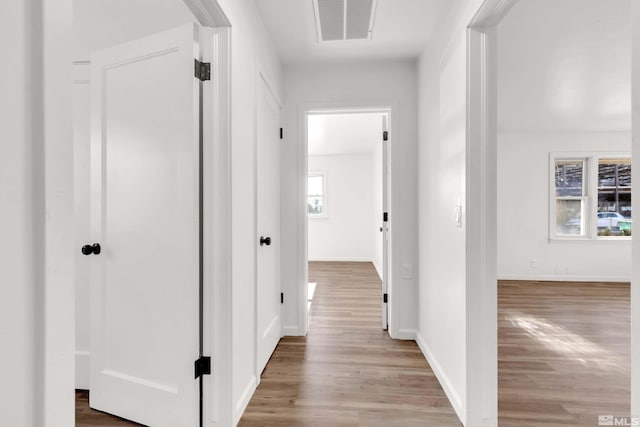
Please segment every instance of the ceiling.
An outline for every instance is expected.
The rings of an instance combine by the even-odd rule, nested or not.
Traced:
[[[630,0],[519,0],[498,28],[498,80],[499,130],[506,131],[629,131],[631,127],[631,45]]]
[[[445,5],[450,5],[453,0],[378,0],[376,16],[371,40],[350,40],[318,43],[312,0],[254,0],[272,37],[282,62],[286,64],[340,60],[349,60],[401,58],[410,58],[418,56],[422,51],[436,24]]]
[[[381,143],[382,133],[382,117],[385,113],[351,113],[349,114],[313,114],[308,116],[309,150],[309,155],[332,155],[343,154],[372,153],[377,145]]]

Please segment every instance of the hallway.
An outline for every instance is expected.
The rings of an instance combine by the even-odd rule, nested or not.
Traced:
[[[266,367],[259,386],[240,421],[239,426],[297,426],[306,425],[339,426],[461,426],[438,381],[425,360],[415,342],[391,340],[386,332],[380,329],[380,316],[381,286],[376,272],[371,263],[309,262],[309,280],[317,284],[310,312],[308,337],[284,337]]]

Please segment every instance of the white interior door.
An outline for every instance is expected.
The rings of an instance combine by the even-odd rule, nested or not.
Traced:
[[[184,26],[101,51],[91,58],[92,115],[91,136],[91,225],[93,242],[101,245],[100,255],[91,254],[91,407],[140,423],[156,427],[197,426],[199,422],[199,388],[194,376],[194,362],[199,356],[200,263],[199,258],[200,181],[199,80],[194,77],[194,59],[199,57],[196,24]]]
[[[382,168],[383,174],[383,180],[382,178],[383,187],[382,191],[383,195],[383,216],[382,220],[383,258],[383,266],[382,291],[383,295],[382,312],[382,326],[384,330],[388,329],[388,307],[389,303],[388,297],[383,297],[388,295],[389,259],[389,223],[388,219],[389,209],[389,196],[388,192],[389,186],[389,173],[388,169],[389,151],[389,140],[388,117],[386,114],[382,116],[383,142]]]
[[[280,199],[279,172],[279,144],[280,106],[267,85],[262,78],[258,78],[257,97],[257,235],[257,297],[256,301],[257,307],[257,373],[260,375],[279,341],[282,335],[281,328],[281,289],[279,277],[280,236],[279,209]]]

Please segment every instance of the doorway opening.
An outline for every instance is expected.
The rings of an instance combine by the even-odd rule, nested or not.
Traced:
[[[474,350],[467,360],[469,407],[468,424],[489,420],[524,424],[526,419],[550,422],[540,408],[555,406],[568,414],[552,421],[566,425],[597,424],[603,414],[619,413],[622,418],[629,416],[630,338],[629,282],[631,275],[631,226],[624,214],[630,215],[630,186],[619,186],[631,175],[630,28],[628,3],[580,2],[580,15],[576,17],[576,3],[520,0],[489,1],[482,6],[468,28],[468,54],[467,225],[467,300],[478,301],[467,309],[468,346]],[[527,348],[527,354],[517,354],[519,348]],[[611,379],[612,383],[600,381],[600,377]],[[548,394],[551,388],[562,395]],[[544,25],[545,35],[537,34]]]
[[[163,0],[150,6],[148,0],[73,2],[73,148],[75,280],[76,424],[91,425],[119,418],[152,425],[231,423],[230,372],[216,368],[230,365],[230,307],[228,255],[228,214],[229,94],[229,23],[215,2],[192,0]],[[208,358],[216,349],[216,363]]]
[[[524,421],[540,407],[552,405],[569,409],[563,420],[537,410],[536,422],[561,422],[567,425],[598,425],[600,415],[630,416],[630,349],[631,212],[631,28],[629,1],[518,0],[497,26],[497,214],[498,339],[499,424]],[[529,383],[520,376],[533,366],[548,366]],[[513,353],[513,346],[527,347],[527,355]],[[563,393],[552,397],[546,391],[550,388]],[[544,34],[534,34],[534,29],[545,27]],[[524,189],[531,189],[527,197],[518,194]]]
[[[322,318],[321,310],[343,309],[347,311],[354,300],[373,309],[366,315],[384,330],[388,328],[388,311],[389,289],[388,276],[390,229],[388,220],[389,212],[389,138],[390,108],[377,109],[311,110],[306,113],[307,166],[306,198],[307,228],[307,264],[306,313],[309,318]],[[314,305],[314,298],[324,299],[323,304]]]

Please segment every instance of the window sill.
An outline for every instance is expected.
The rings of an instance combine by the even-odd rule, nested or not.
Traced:
[[[632,241],[632,236],[598,236],[598,237],[593,240],[602,241]]]
[[[580,237],[579,236],[573,237],[565,237],[553,236],[548,239],[549,243],[562,242],[624,242],[628,242],[632,241],[632,236],[608,236],[588,237],[584,236]]]
[[[326,220],[329,218],[328,215],[308,215],[308,219],[311,220]]]

